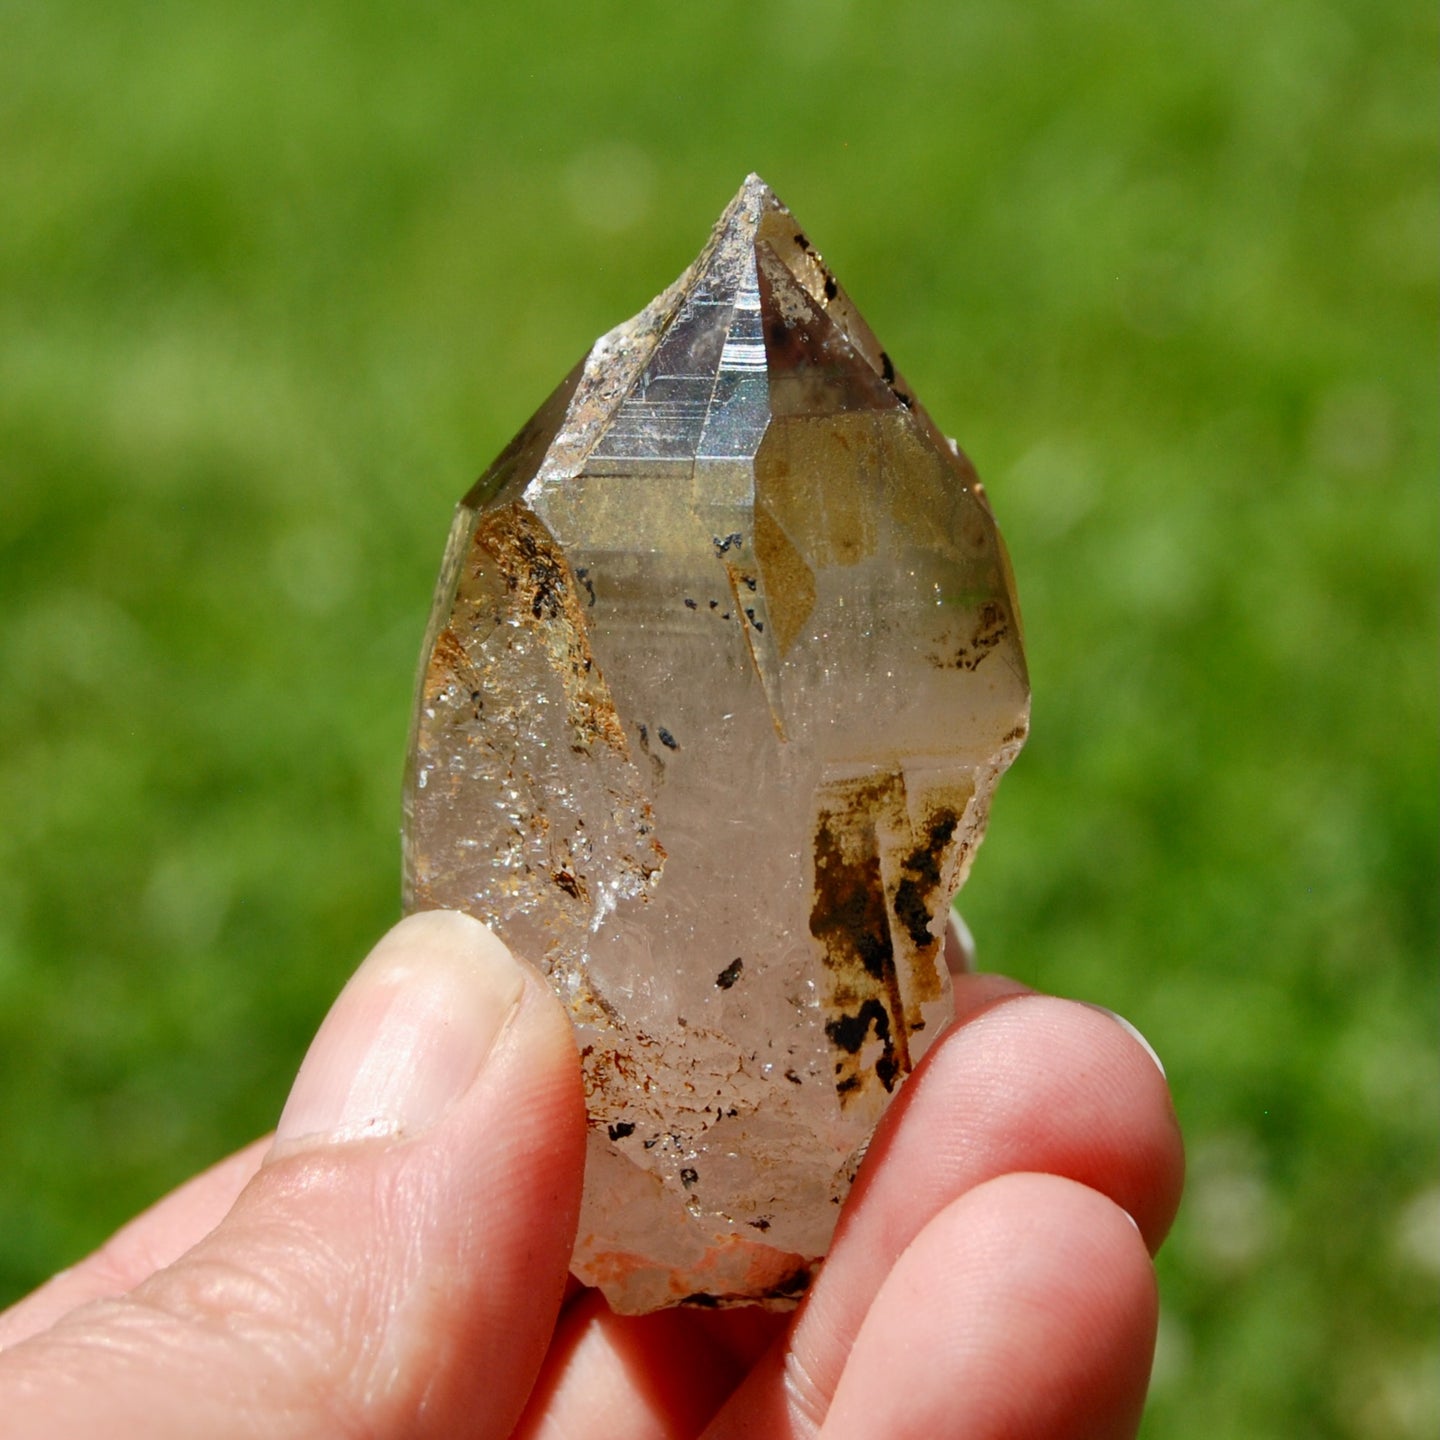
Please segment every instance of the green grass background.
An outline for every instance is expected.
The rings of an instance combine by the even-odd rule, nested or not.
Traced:
[[[686,264],[746,171],[758,168],[796,212],[931,410],[976,459],[1008,536],[1026,614],[1035,695],[1033,739],[1003,788],[964,904],[987,966],[1121,1010],[1166,1060],[1192,1153],[1188,1202],[1161,1262],[1164,1316],[1147,1436],[1431,1436],[1440,1417],[1436,1013],[1436,16],[1406,0],[1119,0],[445,4],[3,0],[0,40],[0,1303],[26,1290],[189,1172],[268,1127],[322,1009],[398,905],[398,792],[416,652],[452,503],[596,335],[636,310]]]

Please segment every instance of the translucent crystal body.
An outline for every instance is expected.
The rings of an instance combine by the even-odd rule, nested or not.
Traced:
[[[406,907],[467,909],[544,970],[573,1015],[584,1064],[591,1134],[574,1272],[627,1313],[679,1303],[792,1303],[810,1281],[875,1122],[953,1012],[941,947],[946,913],[982,834],[993,788],[1027,733],[1028,686],[1011,575],[990,510],[969,462],[936,429],[788,212],[752,175],[686,273],[636,318],[602,338],[465,498],[452,528],[425,647],[405,800]]]

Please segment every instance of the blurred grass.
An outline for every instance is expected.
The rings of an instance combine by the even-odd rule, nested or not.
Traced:
[[[759,169],[798,213],[932,411],[977,460],[1009,538],[1025,606],[1036,700],[1033,740],[1007,782],[964,905],[987,964],[1129,1014],[1166,1057],[1193,1156],[1188,1203],[1161,1263],[1165,1315],[1147,1435],[1430,1436],[1440,1415],[1436,1015],[1435,15],[1403,0],[1221,0],[1204,8],[1089,0],[870,7],[840,3],[557,5],[2,2],[0,113],[0,1303],[24,1291],[188,1172],[270,1126],[313,1024],[357,958],[397,910],[397,798],[413,667],[451,504],[587,345],[675,276],[747,169]]]

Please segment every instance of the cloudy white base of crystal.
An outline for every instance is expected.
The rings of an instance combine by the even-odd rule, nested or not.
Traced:
[[[543,968],[572,1013],[583,1060],[591,1131],[575,1273],[626,1313],[688,1303],[792,1305],[810,1281],[878,1116],[953,1013],[943,947],[947,911],[983,832],[993,788],[1026,736],[1029,692],[1011,573],[990,509],[968,460],[940,435],[785,207],[752,175],[686,273],[635,319],[603,337],[466,497],[452,529],[425,648],[405,800],[406,907],[467,909]]]

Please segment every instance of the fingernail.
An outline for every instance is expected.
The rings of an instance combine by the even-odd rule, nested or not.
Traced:
[[[947,968],[952,976],[973,973],[976,965],[976,948],[973,936],[959,912],[952,908],[948,913],[944,938],[944,956]]]
[[[524,986],[524,972],[490,930],[464,914],[436,911],[407,917],[378,943],[343,990],[311,1043],[277,1126],[275,1149],[338,1143],[373,1137],[410,1137],[423,1131],[440,1119],[473,1083],[519,1002]]]
[[[1128,1033],[1144,1050],[1156,1066],[1162,1077],[1167,1078],[1164,1065],[1155,1049],[1135,1025],[1124,1017],[1106,1007],[1091,1003],[1089,1007],[1110,1018]]]

